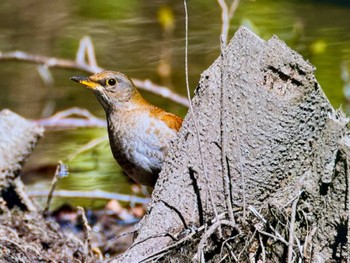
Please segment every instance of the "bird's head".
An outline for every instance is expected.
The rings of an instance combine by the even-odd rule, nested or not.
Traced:
[[[136,89],[132,81],[125,75],[119,72],[109,71],[102,71],[104,72],[97,73],[89,77],[79,76],[75,76],[70,79],[83,85],[87,88],[92,90],[106,111],[114,108],[133,107],[133,105],[143,102],[142,97]]]

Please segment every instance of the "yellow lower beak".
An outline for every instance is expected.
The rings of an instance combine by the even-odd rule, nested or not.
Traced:
[[[75,77],[71,77],[71,81],[72,80],[86,86],[86,87],[90,89],[94,89],[98,86],[99,86],[98,84],[92,81],[87,77],[79,76],[73,76]]]

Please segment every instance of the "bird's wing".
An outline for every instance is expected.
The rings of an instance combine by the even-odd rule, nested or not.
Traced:
[[[177,131],[181,128],[183,120],[183,119],[171,113],[165,111],[159,108],[155,107],[150,112],[151,116],[161,120],[165,123],[166,123],[168,127]]]

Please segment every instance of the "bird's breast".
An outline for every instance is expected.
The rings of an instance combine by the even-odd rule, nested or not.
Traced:
[[[141,183],[147,177],[151,177],[158,174],[161,169],[164,159],[167,153],[169,144],[171,140],[175,139],[176,135],[176,130],[172,129],[164,122],[155,118],[153,118],[146,112],[126,112],[123,114],[115,114],[108,117],[108,127],[111,149],[115,158],[124,171],[131,177]]]

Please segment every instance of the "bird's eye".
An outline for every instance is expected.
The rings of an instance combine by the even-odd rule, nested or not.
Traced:
[[[116,83],[116,79],[115,78],[111,78],[107,80],[106,83],[108,86],[114,86]]]

